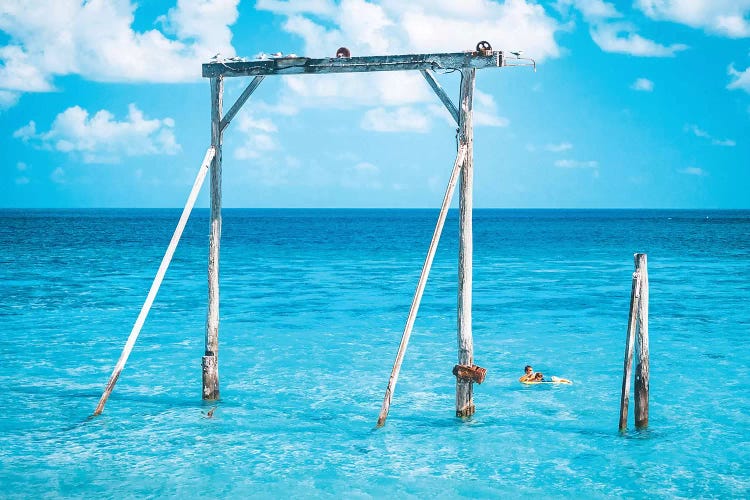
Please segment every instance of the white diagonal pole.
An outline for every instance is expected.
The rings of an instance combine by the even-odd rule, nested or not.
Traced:
[[[466,153],[466,148],[463,144],[458,152],[442,204],[439,216],[413,299],[398,351],[390,377],[376,427],[381,427],[385,424],[396,383],[419,307],[445,221],[458,178]]]
[[[214,147],[209,147],[206,153],[181,216],[144,303],[129,336],[118,361],[112,373],[104,391],[92,416],[100,415],[125,365],[149,312],[173,256],[207,173],[209,165],[215,154]]]

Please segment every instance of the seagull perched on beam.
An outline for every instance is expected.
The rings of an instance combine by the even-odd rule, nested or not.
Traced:
[[[520,58],[520,57],[523,53],[524,52],[520,50],[518,51],[510,51],[510,55],[511,54],[517,57],[515,58]]]

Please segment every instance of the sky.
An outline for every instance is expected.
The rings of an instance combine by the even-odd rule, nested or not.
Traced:
[[[214,56],[252,58],[277,52],[312,57],[333,57],[340,46],[348,46],[353,56],[468,51],[485,39],[494,50],[521,51],[538,66],[478,69],[474,102],[474,207],[479,208],[750,208],[750,0],[566,0],[544,1],[520,0],[298,0],[141,0],[0,0],[0,208],[183,207],[210,141],[210,87],[200,68]],[[455,157],[455,123],[418,71],[365,74],[268,76],[225,131],[223,151],[223,207],[350,207],[439,208]],[[224,107],[227,111],[251,79],[226,78]],[[455,72],[435,75],[454,102],[458,101],[459,77]],[[209,206],[207,182],[195,206]]]

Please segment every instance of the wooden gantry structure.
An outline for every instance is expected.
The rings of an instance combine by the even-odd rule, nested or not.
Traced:
[[[205,350],[202,360],[202,396],[204,400],[216,400],[220,398],[219,377],[219,264],[221,229],[223,132],[264,79],[271,76],[392,71],[420,71],[457,124],[458,150],[431,242],[413,299],[378,420],[378,427],[385,423],[403,359],[455,187],[459,183],[459,242],[457,327],[458,357],[453,373],[456,377],[456,416],[467,417],[474,413],[473,384],[483,382],[486,371],[474,364],[472,332],[472,255],[473,163],[473,98],[476,70],[508,66],[535,65],[532,59],[521,59],[516,52],[508,59],[502,51],[493,51],[489,43],[483,41],[476,45],[476,50],[466,52],[350,57],[349,49],[339,48],[336,57],[319,59],[303,57],[265,57],[261,60],[217,59],[203,65],[203,76],[210,79],[211,99],[211,142],[179,222],[147,298],[95,411],[94,415],[101,413],[135,342],[163,278],[206,174],[210,169],[210,225],[208,271],[208,304],[205,334]],[[461,75],[459,106],[455,105],[435,78],[434,71],[458,71]],[[225,114],[223,108],[224,80],[231,77],[254,77]]]

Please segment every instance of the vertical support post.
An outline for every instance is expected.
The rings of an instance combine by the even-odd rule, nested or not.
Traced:
[[[627,431],[627,421],[628,417],[632,362],[634,347],[637,322],[638,306],[640,290],[640,282],[641,278],[636,266],[636,270],[633,274],[632,279],[631,294],[625,352],[621,398],[619,428],[620,432]]]
[[[648,327],[648,304],[649,300],[648,281],[647,254],[635,254],[634,258],[636,269],[640,276],[640,296],[638,302],[638,316],[637,353],[638,357],[635,375],[634,395],[635,403],[635,425],[638,430],[648,427],[649,415],[649,350]]]
[[[218,351],[219,299],[219,263],[221,228],[221,180],[222,158],[222,130],[221,125],[223,97],[223,76],[218,76],[210,79],[211,93],[211,144],[216,152],[211,165],[210,174],[210,198],[211,202],[208,271],[208,303],[205,336],[205,351],[202,361],[202,399],[207,400],[219,400]]]
[[[459,199],[459,232],[458,309],[457,327],[458,333],[458,365],[473,366],[472,311],[472,268],[473,246],[472,228],[473,186],[473,96],[475,81],[475,68],[463,68],[461,72],[459,123],[459,148],[466,147],[466,152],[460,178]],[[473,381],[456,377],[456,417],[467,417],[473,415],[475,411],[473,400]]]

